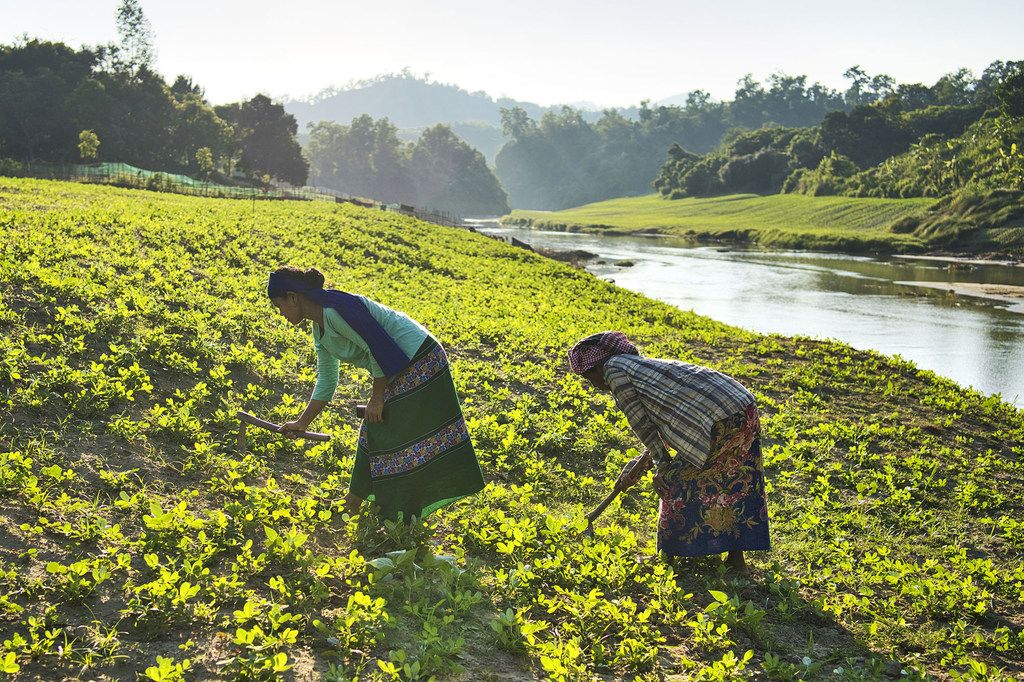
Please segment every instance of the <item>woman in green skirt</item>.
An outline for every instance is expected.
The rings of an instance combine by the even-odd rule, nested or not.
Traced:
[[[369,370],[374,381],[361,428],[346,506],[352,510],[369,498],[377,504],[382,518],[408,521],[425,516],[447,504],[483,489],[483,478],[463,415],[444,349],[423,326],[406,315],[360,295],[324,288],[325,277],[317,269],[282,268],[270,273],[267,293],[280,314],[295,326],[309,320],[318,362],[316,385],[302,416],[281,426],[281,432],[306,430],[335,394],[341,361]]]

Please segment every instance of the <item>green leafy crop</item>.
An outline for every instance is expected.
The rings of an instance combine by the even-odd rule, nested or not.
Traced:
[[[1001,400],[980,395],[900,360],[830,342],[756,335],[646,299],[556,262],[476,234],[348,205],[218,200],[40,181],[0,180],[0,670],[30,679],[500,679],[834,679],[923,678],[1007,679],[1024,674],[1023,414]],[[409,526],[347,512],[344,505],[358,425],[350,406],[368,393],[368,376],[343,367],[337,397],[315,426],[334,437],[327,443],[300,443],[250,429],[247,452],[238,451],[235,411],[241,407],[280,422],[298,416],[315,378],[310,334],[276,317],[264,293],[267,272],[282,264],[320,267],[332,283],[405,311],[428,326],[446,346],[488,484],[484,491]],[[750,556],[750,578],[727,577],[716,557],[669,562],[654,555],[657,498],[646,481],[610,505],[591,539],[582,538],[584,512],[603,497],[638,443],[612,402],[567,372],[565,350],[582,335],[614,327],[632,336],[646,354],[699,362],[729,372],[754,391],[761,407],[774,549]]]

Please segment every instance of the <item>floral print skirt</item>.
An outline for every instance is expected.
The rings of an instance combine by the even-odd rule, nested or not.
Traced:
[[[760,441],[760,423],[756,405],[752,404],[745,413],[739,413],[716,423],[712,431],[711,455],[703,468],[675,459],[664,468],[662,473],[670,491],[660,502],[658,550],[670,556],[700,556],[735,550],[768,550],[770,545],[765,487]]]

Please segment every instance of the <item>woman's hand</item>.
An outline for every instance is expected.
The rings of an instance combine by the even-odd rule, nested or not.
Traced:
[[[670,492],[670,487],[665,477],[662,473],[656,473],[653,478],[653,486],[657,494],[663,499],[667,499]]]
[[[384,401],[382,396],[375,394],[371,396],[371,397],[366,406],[365,419],[370,422],[383,422],[383,415]]]
[[[278,432],[291,438],[297,438],[302,432],[306,431],[311,423],[327,405],[326,401],[311,399],[302,414],[295,420],[287,422],[278,427]]]
[[[300,419],[298,420],[290,421],[283,424],[279,427],[279,432],[291,438],[295,438],[307,430],[309,423]]]

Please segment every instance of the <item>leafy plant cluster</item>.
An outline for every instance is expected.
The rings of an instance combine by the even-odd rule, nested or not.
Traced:
[[[508,191],[512,206],[535,209],[560,209],[616,197],[646,194],[652,185],[665,197],[708,196],[746,192],[777,193],[791,173],[801,168],[814,169],[822,158],[833,152],[852,158],[862,169],[907,150],[911,143],[926,134],[959,135],[986,110],[1019,98],[1019,85],[1014,81],[1022,63],[995,61],[977,78],[966,68],[945,75],[929,86],[918,83],[898,83],[888,74],[869,75],[856,65],[843,73],[850,86],[842,92],[808,81],[807,77],[776,73],[761,83],[748,74],[738,82],[732,101],[714,101],[707,92],[695,90],[678,103],[652,106],[645,102],[629,119],[621,111],[607,110],[598,121],[588,120],[584,112],[568,107],[532,116],[520,106],[502,109],[502,130],[509,140],[495,158],[497,175]],[[782,134],[800,138],[795,148],[769,134],[741,141],[741,149],[730,148],[741,134],[766,127],[792,129]]]
[[[347,205],[236,202],[30,180],[0,180],[0,651],[1,673],[41,678],[274,679],[282,676],[390,680],[521,678],[744,679],[1012,678],[1023,673],[1024,535],[1021,516],[1024,415],[997,397],[985,397],[906,363],[836,343],[756,335],[646,299],[558,263],[477,235]],[[297,416],[315,375],[308,330],[290,327],[265,301],[265,274],[283,263],[320,266],[332,282],[407,311],[445,343],[488,484],[484,491],[412,525],[402,525],[343,509],[357,432],[352,403],[365,397],[369,379],[358,371],[344,369],[334,405],[315,426],[334,435],[330,443],[301,443],[250,429],[247,453],[238,450],[235,412],[240,406],[279,421]],[[670,563],[655,555],[656,497],[646,481],[610,506],[591,539],[581,537],[583,513],[605,494],[636,445],[622,414],[565,368],[564,351],[581,335],[610,327],[629,333],[647,354],[700,362],[730,373],[756,392],[762,411],[774,550],[753,557],[750,579],[728,578],[715,557]]]
[[[847,157],[834,152],[823,158],[816,168],[797,171],[786,181],[783,190],[815,195],[839,195],[865,197],[942,197],[963,191],[976,193],[998,189],[1018,189],[1024,186],[1024,119],[1005,115],[985,116],[973,123],[960,135],[950,137],[932,133],[922,136],[904,153],[890,157],[864,170]]]

